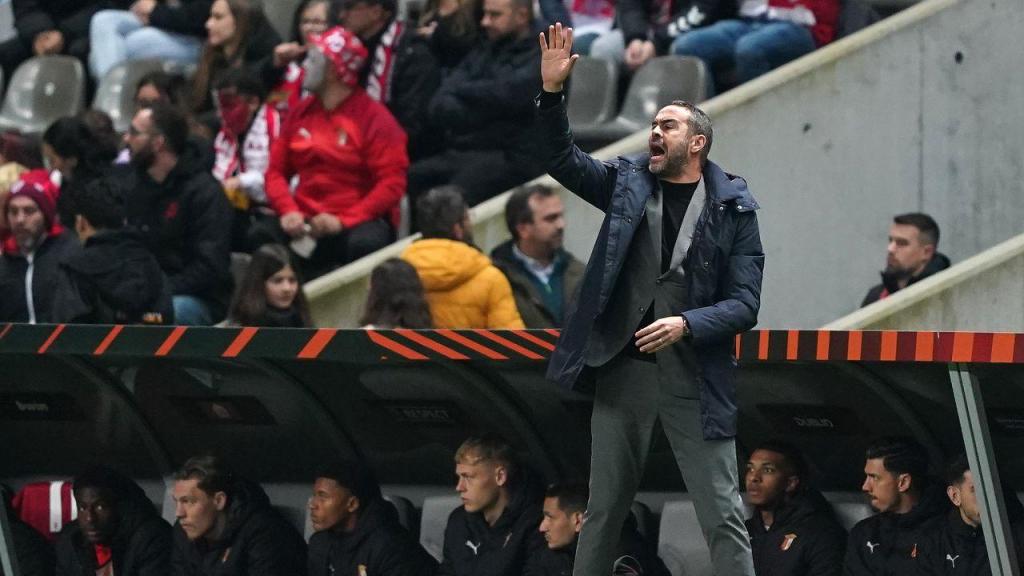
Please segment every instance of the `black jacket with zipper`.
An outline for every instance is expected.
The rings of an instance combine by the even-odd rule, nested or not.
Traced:
[[[842,571],[846,532],[839,524],[825,499],[816,491],[807,490],[794,496],[792,500],[774,511],[773,525],[765,527],[759,512],[755,511],[754,515],[745,522],[750,537],[756,576],[839,576]]]

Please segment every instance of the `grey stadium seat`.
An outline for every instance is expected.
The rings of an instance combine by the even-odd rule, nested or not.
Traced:
[[[712,576],[710,556],[706,541],[697,518],[692,500],[669,501],[663,506],[659,530],[658,554],[664,562],[673,576]]]
[[[385,495],[382,497],[394,507],[397,513],[399,523],[413,534],[415,534],[416,524],[416,515],[415,508],[410,500],[401,496],[393,495]]]
[[[263,2],[263,9],[268,21],[281,38],[286,42],[291,41],[294,12],[302,0],[271,0]]]
[[[449,496],[428,497],[424,499],[421,522],[420,543],[438,561],[442,561],[443,553],[444,534],[448,519],[452,511],[461,505],[461,498],[455,495]]]
[[[614,119],[596,126],[572,127],[577,141],[605,144],[615,141],[648,127],[659,109],[676,100],[685,100],[696,103],[705,99],[707,80],[707,69],[703,62],[693,57],[677,56],[663,56],[651,60],[637,71],[631,82],[621,111]]]
[[[111,117],[116,132],[122,133],[128,130],[134,110],[134,99],[136,86],[143,76],[151,72],[164,70],[163,61],[150,59],[122,62],[111,69],[101,80],[97,88],[91,108],[105,112]]]
[[[67,56],[32,57],[20,65],[12,77],[0,114],[0,129],[15,129],[27,134],[40,134],[55,120],[61,117],[76,114],[82,109],[85,87],[84,69],[77,58]]]
[[[581,129],[586,130],[603,124],[613,119],[617,110],[617,96],[619,65],[609,60],[596,58],[580,57],[573,68],[567,99],[567,111],[570,124],[574,131]]]
[[[832,506],[837,518],[842,526],[848,531],[858,522],[874,514],[875,513],[868,503],[865,496],[861,493],[845,492],[824,493],[824,495]]]

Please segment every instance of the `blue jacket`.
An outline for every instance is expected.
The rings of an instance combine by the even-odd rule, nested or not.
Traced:
[[[742,178],[728,174],[711,161],[702,169],[707,199],[684,265],[690,303],[678,312],[686,318],[698,361],[698,382],[700,391],[702,428],[706,440],[735,437],[736,419],[734,336],[755,326],[759,308],[764,258],[755,211],[759,208]],[[624,156],[608,162],[600,162],[575,147],[562,101],[561,105],[539,108],[538,128],[548,173],[565,187],[606,214],[592,250],[574,310],[570,311],[547,371],[547,377],[568,388],[574,386],[584,366],[590,335],[596,318],[604,311],[618,279],[633,236],[644,214],[646,200],[659,188],[657,178],[648,171],[648,154]]]

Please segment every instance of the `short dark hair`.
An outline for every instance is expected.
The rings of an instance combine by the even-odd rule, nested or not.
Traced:
[[[907,213],[898,215],[893,218],[893,223],[903,225],[909,225],[918,229],[920,238],[922,243],[933,245],[937,247],[940,239],[940,230],[935,220],[930,216],[923,213]]]
[[[108,493],[116,503],[136,498],[144,494],[138,485],[122,473],[106,465],[95,465],[88,468],[76,476],[72,482],[73,491],[77,492],[84,489],[90,488]]]
[[[587,506],[589,495],[588,484],[579,482],[570,482],[568,483],[555,483],[548,486],[545,492],[545,498],[553,498],[557,499],[559,509],[566,514],[579,513],[585,512]]]
[[[535,195],[545,198],[557,195],[553,188],[543,185],[538,184],[519,187],[512,192],[506,205],[505,212],[506,224],[511,235],[515,240],[519,240],[517,229],[518,224],[532,223],[534,218],[533,212],[529,205],[529,199]]]
[[[671,104],[685,109],[691,114],[687,120],[688,136],[698,135],[702,135],[706,137],[706,143],[700,154],[701,165],[704,165],[707,161],[713,140],[713,127],[710,117],[701,109],[694,104],[683,100],[675,100]]]
[[[180,481],[198,479],[198,487],[210,496],[214,495],[218,492],[223,492],[230,498],[233,491],[234,477],[232,473],[223,467],[221,460],[216,456],[207,454],[189,458],[175,474],[174,479]]]
[[[216,83],[215,88],[217,90],[233,88],[240,95],[256,97],[261,103],[267,98],[267,90],[265,84],[244,68],[233,68],[225,72]]]
[[[73,210],[76,215],[81,215],[90,225],[99,230],[114,230],[122,228],[125,223],[125,196],[123,188],[117,185],[111,178],[98,178],[88,182],[76,191]]]
[[[417,211],[417,222],[424,238],[436,238],[453,239],[453,227],[462,221],[468,208],[462,189],[453,185],[432,188],[419,198],[416,205]]]
[[[508,475],[510,479],[517,473],[519,466],[519,460],[510,443],[502,436],[496,433],[490,432],[470,437],[463,442],[457,450],[454,458],[456,463],[475,463],[479,461],[487,461],[505,466]]]
[[[148,107],[151,112],[152,123],[155,131],[164,136],[169,149],[177,155],[181,155],[186,149],[189,131],[187,119],[181,111],[165,103],[155,103]]]
[[[881,459],[885,470],[893,474],[910,474],[912,481],[911,487],[918,490],[927,483],[928,465],[928,457],[926,449],[913,438],[901,436],[892,436],[875,439],[866,449],[866,459]]]
[[[764,450],[773,452],[783,456],[784,461],[790,475],[798,477],[801,481],[800,486],[802,487],[807,480],[809,469],[806,459],[801,451],[794,445],[782,440],[776,439],[772,439],[759,443],[754,450]]]
[[[343,10],[360,3],[364,3],[370,6],[378,5],[393,15],[397,14],[397,4],[396,0],[342,0],[341,5],[342,10]]]
[[[966,454],[961,453],[952,459],[947,467],[945,480],[949,486],[960,485],[964,480],[964,476],[970,469],[968,460]]]
[[[345,488],[360,500],[360,511],[364,510],[371,500],[378,500],[382,498],[381,490],[375,475],[371,469],[366,463],[349,460],[343,460],[328,465],[321,469],[316,478],[326,478],[334,481],[340,486]]]

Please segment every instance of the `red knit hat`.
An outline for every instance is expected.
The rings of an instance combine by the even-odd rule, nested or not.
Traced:
[[[5,212],[11,200],[17,196],[25,196],[30,198],[36,203],[43,215],[48,228],[54,225],[56,217],[56,201],[60,190],[51,182],[49,173],[45,170],[40,169],[30,171],[21,175],[18,181],[11,186],[10,195],[4,208]]]
[[[309,39],[311,45],[316,46],[333,65],[340,80],[350,86],[358,85],[359,73],[368,56],[368,52],[357,36],[340,26],[336,26],[318,35],[311,35]]]

